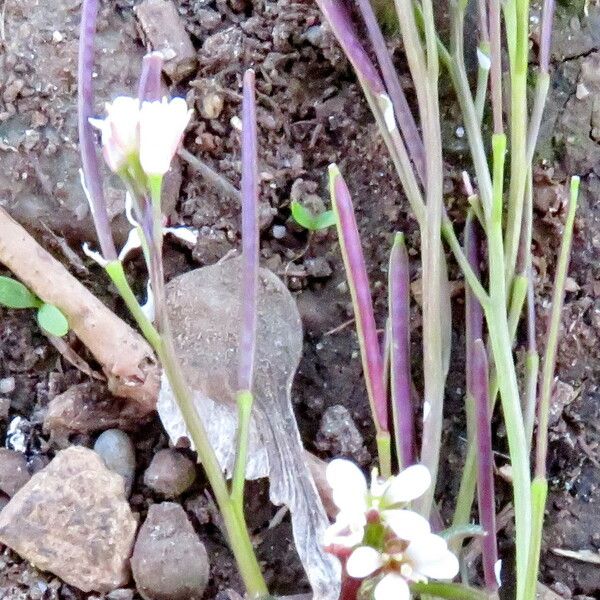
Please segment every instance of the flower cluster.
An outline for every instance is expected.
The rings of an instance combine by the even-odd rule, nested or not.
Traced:
[[[163,176],[167,171],[191,117],[191,112],[183,98],[163,99],[162,101],[142,102],[135,98],[120,96],[112,102],[105,105],[107,116],[103,119],[90,119],[90,123],[101,131],[103,153],[106,162],[111,170],[118,173],[133,163],[138,164],[147,176]]]
[[[404,600],[410,598],[409,584],[413,582],[425,582],[429,579],[453,579],[458,572],[459,567],[457,557],[450,552],[444,539],[432,533],[429,523],[425,518],[408,508],[409,503],[422,495],[431,486],[431,477],[426,467],[419,465],[409,467],[396,476],[382,482],[374,471],[370,487],[357,466],[347,460],[335,459],[327,466],[327,480],[332,489],[334,503],[340,509],[335,522],[327,530],[324,542],[326,550],[340,558],[345,564],[346,573],[351,577],[373,585],[374,600]]]

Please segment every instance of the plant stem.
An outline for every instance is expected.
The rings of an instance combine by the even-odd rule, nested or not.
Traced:
[[[557,265],[552,303],[552,310],[549,327],[542,371],[542,380],[538,416],[538,422],[535,471],[537,477],[544,477],[546,470],[546,461],[548,441],[548,430],[550,403],[552,391],[561,318],[565,289],[565,284],[569,262],[573,232],[574,222],[578,198],[580,181],[578,177],[571,178],[570,201],[562,239],[560,253]]]
[[[505,236],[505,265],[507,286],[510,290],[515,269],[520,237],[526,184],[530,165],[527,153],[527,130],[528,126],[527,103],[527,92],[529,25],[529,0],[515,0],[516,33],[514,59],[511,63],[511,70],[510,151],[511,164],[510,169],[510,181],[507,212],[507,220]]]
[[[502,195],[504,172],[504,158],[506,146],[506,137],[502,134],[494,134],[492,142],[493,149],[494,183],[494,204],[487,226],[490,293],[490,304],[484,307],[490,340],[495,364],[508,439],[513,475],[513,486],[516,534],[517,594],[517,599],[522,600],[528,561],[531,526],[530,478],[527,446],[519,396],[519,392],[512,351],[512,343],[506,310],[507,304],[503,240],[502,233]]]
[[[245,390],[237,393],[236,397],[239,423],[237,435],[237,447],[231,487],[231,500],[241,509],[243,509],[243,504],[245,480],[245,475],[249,443],[249,435],[253,401],[253,396],[251,392]]]
[[[94,44],[98,6],[98,0],[82,0],[78,66],[78,127],[83,176],[90,204],[90,208],[103,257],[110,262],[117,259],[117,254],[112,235],[103,189],[99,163],[94,142],[94,137],[89,119],[93,116],[94,100],[93,89]]]
[[[152,233],[154,238],[147,240],[153,262],[149,266],[157,308],[157,314],[160,332],[153,327],[139,306],[125,278],[120,262],[112,262],[107,266],[107,270],[141,329],[157,354],[165,372],[196,451],[202,463],[224,522],[230,545],[249,596],[253,598],[258,598],[267,595],[267,590],[242,513],[230,497],[220,464],[209,441],[207,433],[194,405],[192,393],[186,382],[173,345],[166,308],[166,299],[164,293],[164,281],[157,280],[162,273],[162,257],[156,253],[163,243],[157,243],[157,235],[162,237],[160,209],[161,183],[160,178],[150,179],[154,217],[152,227],[149,233],[147,227],[143,228],[145,234]]]

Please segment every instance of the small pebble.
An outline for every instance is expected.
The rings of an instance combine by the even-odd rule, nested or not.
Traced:
[[[580,83],[577,85],[576,92],[576,97],[579,101],[580,100],[584,99],[590,95],[590,92],[585,83]]]
[[[11,376],[0,379],[0,394],[7,395],[5,394],[10,394],[15,390],[16,384],[14,377]]]
[[[94,449],[102,458],[108,468],[112,471],[117,473],[123,477],[125,484],[126,495],[129,496],[134,479],[136,462],[134,446],[129,436],[123,431],[116,429],[109,429],[101,434],[97,439],[94,445]]]
[[[151,462],[144,475],[144,483],[154,491],[159,493],[168,498],[173,498],[179,496],[190,488],[194,481],[196,476],[195,464],[188,458],[179,452],[173,449],[163,449],[156,453]]]
[[[0,448],[0,491],[11,497],[26,483],[28,482],[31,476],[29,472],[26,457],[23,453],[3,448]]]
[[[279,240],[284,238],[287,234],[287,230],[285,226],[281,225],[274,225],[272,229],[272,234],[274,238]]]
[[[145,600],[201,600],[209,579],[209,562],[206,550],[193,528],[184,510],[179,504],[167,502],[150,506],[146,519],[139,531],[131,560],[131,567],[138,591]]]

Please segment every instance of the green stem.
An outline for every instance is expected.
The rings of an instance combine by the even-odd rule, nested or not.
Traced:
[[[533,480],[531,488],[532,514],[532,532],[530,544],[530,549],[528,569],[525,585],[525,600],[536,600],[537,596],[537,587],[541,549],[544,514],[548,490],[548,483],[545,477],[536,476]]]
[[[530,167],[528,160],[528,146],[527,141],[528,131],[527,97],[529,10],[529,0],[516,0],[514,9],[516,30],[514,34],[515,39],[513,43],[515,47],[514,58],[511,62],[511,92],[510,129],[511,139],[510,143],[511,153],[510,180],[505,238],[505,266],[507,287],[511,285],[515,270],[521,232],[527,178]]]
[[[379,460],[380,474],[383,479],[387,479],[392,475],[391,458],[391,440],[389,432],[383,431],[379,431],[376,436],[376,441]]]
[[[247,390],[242,390],[237,393],[236,398],[239,418],[239,422],[237,442],[237,448],[232,480],[231,495],[231,499],[238,507],[243,508],[243,501],[245,481],[245,475],[247,460],[249,441],[249,435],[251,418],[253,401],[253,396],[251,392]]]
[[[126,278],[121,261],[110,261],[105,268],[106,272],[118,291],[142,332],[144,336],[155,350],[162,344],[160,335],[154,326],[146,316],[138,302]]]
[[[242,512],[230,497],[222,470],[194,404],[192,393],[186,382],[173,345],[166,310],[166,300],[164,294],[164,280],[159,280],[162,275],[162,259],[156,252],[162,247],[162,236],[160,206],[161,178],[149,179],[153,206],[153,240],[147,240],[153,247],[150,253],[155,263],[149,265],[152,277],[157,307],[161,314],[160,326],[163,332],[158,332],[143,312],[126,279],[120,261],[113,261],[106,266],[106,271],[114,283],[144,335],[155,351],[162,365],[168,379],[190,437],[206,473],[224,522],[230,545],[249,596],[255,599],[269,594],[259,566]]]
[[[506,143],[505,134],[495,134],[492,139],[493,155],[493,168],[494,202],[487,228],[489,260],[490,302],[484,308],[497,376],[509,446],[513,476],[513,491],[515,514],[516,538],[517,600],[523,600],[524,587],[529,553],[529,538],[531,530],[530,474],[526,440],[517,379],[512,351],[512,343],[506,309],[507,305],[504,254],[502,231],[502,197]]]

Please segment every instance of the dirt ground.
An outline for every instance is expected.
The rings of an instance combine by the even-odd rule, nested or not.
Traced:
[[[384,319],[386,299],[385,272],[393,232],[405,231],[411,250],[413,281],[419,281],[418,232],[366,105],[347,65],[311,1],[273,0],[175,0],[199,56],[197,73],[170,92],[184,95],[198,109],[184,146],[233,182],[239,184],[239,134],[231,121],[240,111],[241,72],[250,65],[257,71],[261,190],[261,251],[263,264],[281,276],[295,294],[305,327],[304,356],[292,390],[296,413],[306,447],[324,458],[346,453],[368,468],[375,451],[348,291],[334,234],[326,233],[309,238],[290,221],[289,201],[300,198],[318,210],[327,204],[325,174],[328,163],[337,161],[353,193],[380,324]],[[582,175],[583,193],[579,207],[557,375],[563,384],[553,411],[549,469],[551,481],[540,578],[562,597],[600,597],[599,565],[559,556],[553,549],[600,551],[600,453],[600,259],[600,110],[600,11],[591,3],[586,17],[583,2],[559,4],[553,59],[553,83],[543,128],[536,182],[534,250],[538,281],[539,344],[542,349],[565,202],[561,187],[570,175]],[[0,5],[0,202],[104,301],[125,318],[123,307],[99,270],[82,257],[80,242],[95,240],[85,200],[79,186],[76,123],[76,56],[80,2],[76,0],[4,0]],[[45,465],[57,447],[40,428],[49,399],[86,378],[63,360],[39,331],[30,313],[0,310],[0,377],[15,377],[8,418],[0,423],[0,442],[5,445],[8,425],[17,415],[27,420],[27,452],[33,469]],[[193,249],[171,239],[166,250],[167,277],[215,261],[239,246],[239,206],[218,194],[183,163],[181,188],[173,193],[172,221],[192,225],[202,234]],[[143,47],[132,10],[135,0],[104,1],[99,23],[97,83],[98,113],[104,100],[135,89]],[[249,515],[271,592],[282,595],[308,590],[294,550],[289,521],[267,528],[276,510],[267,503],[265,485],[252,484]],[[462,407],[464,329],[460,296],[457,292],[453,314],[455,354],[447,389],[444,465],[438,491],[445,515],[450,513],[466,443]],[[222,597],[226,588],[242,589],[231,557],[207,507],[200,480],[181,500],[210,553],[212,578],[205,598]],[[0,599],[92,598],[48,575],[39,573],[6,549],[0,556]],[[463,217],[455,171],[466,151],[465,140],[457,136],[457,111],[450,94],[444,104],[444,131],[448,162],[447,203],[459,226]],[[168,444],[158,421],[136,435],[137,473],[131,504],[143,517],[149,505],[157,500],[141,479],[153,454]],[[359,432],[350,445],[320,429],[325,411],[336,404],[346,407]],[[416,383],[420,378],[419,309],[413,302],[413,362]],[[144,284],[140,261],[127,265],[140,290]],[[115,185],[109,192],[115,215],[121,210],[123,200]],[[507,528],[501,538],[501,554],[510,556],[512,532]],[[505,463],[502,426],[497,428],[498,467]],[[509,489],[500,487],[498,510],[509,502]],[[114,219],[117,238],[126,232],[121,216]],[[79,436],[74,442],[93,445],[93,437]],[[210,115],[204,102],[209,95],[213,102]]]

